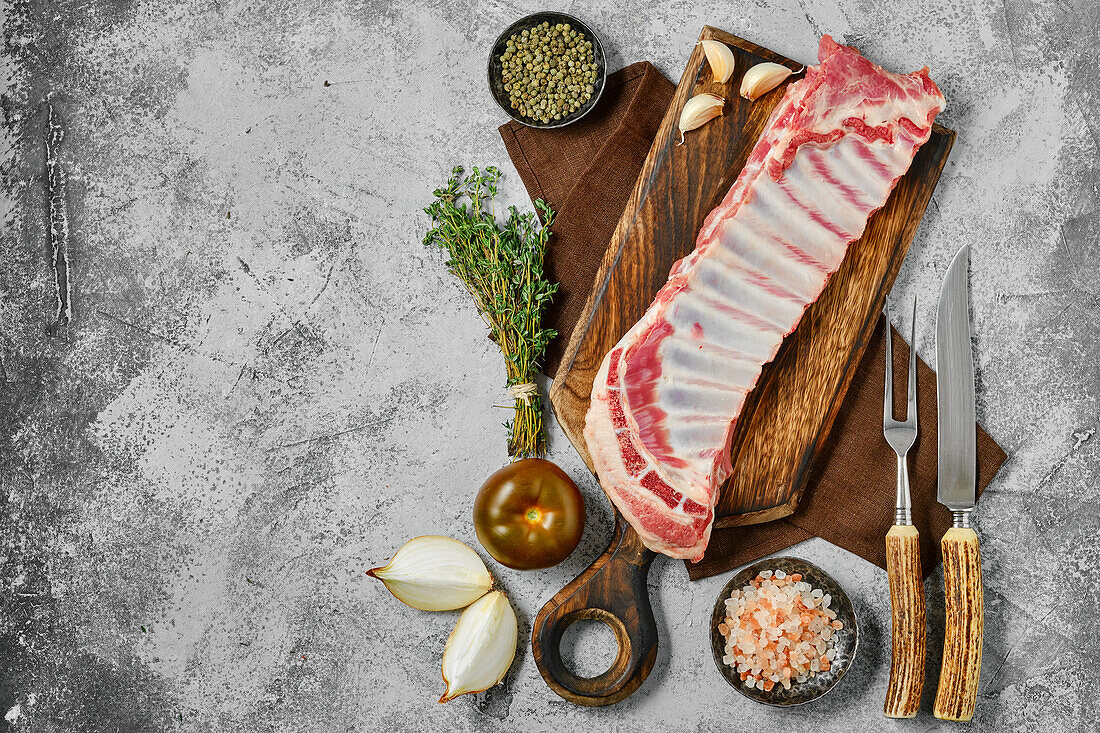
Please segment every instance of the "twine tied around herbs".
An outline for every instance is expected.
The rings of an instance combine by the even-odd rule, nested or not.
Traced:
[[[523,401],[524,405],[530,405],[530,397],[538,395],[538,388],[536,384],[532,382],[528,382],[509,386],[509,392],[514,399]]]

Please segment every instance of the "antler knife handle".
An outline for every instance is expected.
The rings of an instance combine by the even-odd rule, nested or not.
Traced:
[[[888,687],[883,711],[885,716],[891,718],[914,718],[919,708],[924,680],[926,652],[926,608],[920,556],[919,532],[914,525],[893,525],[886,536],[887,562],[892,613],[892,660]]]
[[[977,535],[972,528],[953,527],[947,531],[941,542],[944,568],[946,625],[942,667],[934,709],[935,718],[953,721],[969,721],[974,713],[981,660],[983,636],[983,593],[980,556]]]

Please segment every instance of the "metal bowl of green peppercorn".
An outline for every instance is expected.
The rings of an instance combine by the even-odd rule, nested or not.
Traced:
[[[510,117],[527,126],[550,129],[564,127],[584,117],[600,100],[606,81],[605,57],[601,41],[588,25],[571,15],[555,12],[541,12],[524,17],[512,24],[500,34],[493,45],[488,62],[488,78],[490,90],[496,102]]]

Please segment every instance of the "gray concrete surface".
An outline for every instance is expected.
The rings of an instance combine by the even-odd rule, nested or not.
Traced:
[[[437,254],[421,246],[423,207],[453,164],[497,163],[506,171],[506,201],[527,203],[495,129],[502,120],[484,85],[484,56],[498,30],[534,7],[516,2],[262,2],[5,0],[4,256],[0,260],[0,720],[20,732],[177,731],[941,730],[926,708],[913,724],[885,721],[880,712],[888,665],[889,608],[885,573],[821,540],[794,549],[830,570],[850,590],[863,623],[863,646],[850,674],[829,697],[794,711],[767,709],[736,695],[714,671],[707,644],[707,615],[725,576],[690,584],[680,563],[658,560],[650,580],[663,636],[655,672],[637,694],[619,706],[594,710],[572,707],[543,686],[525,640],[504,686],[441,706],[440,653],[457,614],[412,612],[363,574],[413,535],[438,532],[476,544],[469,520],[472,493],[504,460],[501,358]],[[932,358],[935,293],[950,255],[961,242],[971,242],[980,420],[1011,455],[976,516],[985,562],[987,633],[975,728],[983,730],[1095,730],[1100,593],[1096,578],[1100,441],[1100,318],[1098,12],[1094,2],[800,0],[705,4],[547,2],[589,20],[604,36],[612,67],[647,58],[675,79],[706,21],[802,60],[811,62],[819,33],[830,32],[889,67],[906,71],[928,63],[950,102],[940,121],[959,132],[957,144],[894,292],[919,298],[919,351]],[[598,555],[609,537],[609,509],[567,442],[555,428],[550,456],[577,477],[589,502],[589,523],[581,548],[561,567],[525,574],[490,565],[511,595],[525,636],[541,603]],[[56,150],[64,187],[56,253],[45,230],[48,107],[66,133]],[[589,630],[573,652],[580,670],[594,673],[611,658],[608,642]],[[933,628],[942,594],[938,573],[928,585]],[[71,294],[71,322],[58,325],[58,292]]]

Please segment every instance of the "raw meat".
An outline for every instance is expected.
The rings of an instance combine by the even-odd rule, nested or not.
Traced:
[[[650,549],[678,558],[701,559],[709,539],[719,488],[732,471],[728,451],[734,424],[765,363],[771,359],[844,258],[849,243],[860,237],[871,213],[884,205],[896,181],[906,172],[945,100],[925,69],[909,75],[889,73],[826,35],[819,44],[820,65],[807,68],[805,78],[789,86],[731,190],[704,222],[693,252],[678,262],[646,313],[607,355],[595,379],[584,434],[603,489]]]

